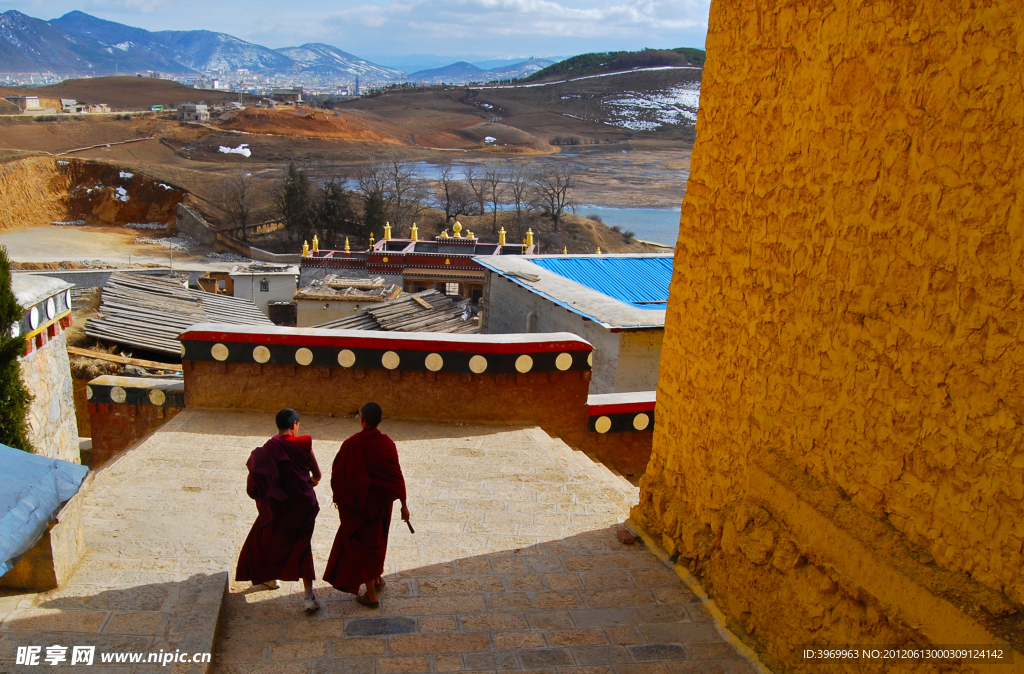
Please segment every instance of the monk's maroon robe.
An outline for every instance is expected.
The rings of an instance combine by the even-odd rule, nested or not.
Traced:
[[[312,453],[312,440],[310,436],[287,436],[277,435],[251,453],[248,463],[247,494],[256,501],[259,514],[241,550],[235,576],[236,580],[258,584],[273,580],[295,581],[301,578],[315,578],[311,540],[319,507],[310,475],[311,471],[320,474]]]
[[[375,579],[383,573],[389,531],[394,501],[406,499],[406,488],[395,444],[388,436],[375,429],[366,429],[352,436],[343,443],[333,463],[331,482],[334,501],[338,506],[340,524],[323,578],[338,590],[354,594],[358,593],[360,585]]]

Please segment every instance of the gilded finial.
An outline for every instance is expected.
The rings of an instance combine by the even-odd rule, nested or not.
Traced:
[[[462,233],[463,227],[459,221],[456,221],[452,228],[453,233],[455,238],[462,238]]]
[[[346,237],[344,251],[347,253],[351,252],[350,246],[349,239],[350,238]]]
[[[601,248],[598,246],[596,250],[596,254],[600,255],[601,254]]]
[[[534,245],[534,235],[531,228],[527,231],[525,243],[528,247]]]
[[[309,246],[308,241],[304,241],[302,251],[302,257],[306,257],[309,256]]]
[[[384,227],[384,240],[391,240],[392,236],[391,235],[391,227],[389,222],[387,222]]]
[[[441,233],[440,237],[445,239],[450,238],[448,232],[447,228]]]
[[[567,246],[564,246],[563,251],[563,255],[568,254],[567,250]]]
[[[414,222],[411,228],[410,233],[410,238],[414,241],[418,241],[418,228],[415,222]]]
[[[314,254],[318,252],[319,248],[318,242],[318,238],[316,234],[315,235],[314,233],[312,250]]]
[[[503,246],[506,245],[506,230],[502,227],[499,232],[499,238],[498,243]]]
[[[371,232],[369,238],[370,248],[373,248],[375,239],[374,240],[374,236],[373,232]]]

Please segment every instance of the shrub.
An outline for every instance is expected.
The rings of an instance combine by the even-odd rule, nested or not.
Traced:
[[[28,436],[27,416],[32,397],[27,390],[21,377],[19,358],[24,352],[26,344],[26,338],[20,334],[16,337],[12,336],[12,327],[20,322],[23,312],[17,302],[11,287],[11,277],[10,264],[5,247],[0,246],[0,443],[19,449],[31,452],[32,448]]]

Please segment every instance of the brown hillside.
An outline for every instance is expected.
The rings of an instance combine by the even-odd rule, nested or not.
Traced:
[[[234,113],[218,125],[226,129],[252,133],[325,138],[393,143],[399,143],[396,139],[371,128],[355,116],[301,107],[299,108],[261,109],[249,108]]]
[[[195,89],[172,81],[122,76],[67,80],[55,85],[30,88],[0,88],[0,97],[30,95],[53,99],[70,98],[89,103],[106,103],[114,110],[126,111],[147,110],[154,105],[171,106],[181,102],[209,102],[237,101],[237,94]]]

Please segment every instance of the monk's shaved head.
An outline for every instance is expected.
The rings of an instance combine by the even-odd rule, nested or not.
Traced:
[[[383,413],[381,406],[374,402],[367,402],[361,407],[360,412],[361,417],[367,424],[371,428],[377,428],[382,421]]]
[[[298,414],[294,409],[286,408],[279,411],[276,416],[276,425],[279,430],[287,430],[293,427],[295,423],[301,421]]]

